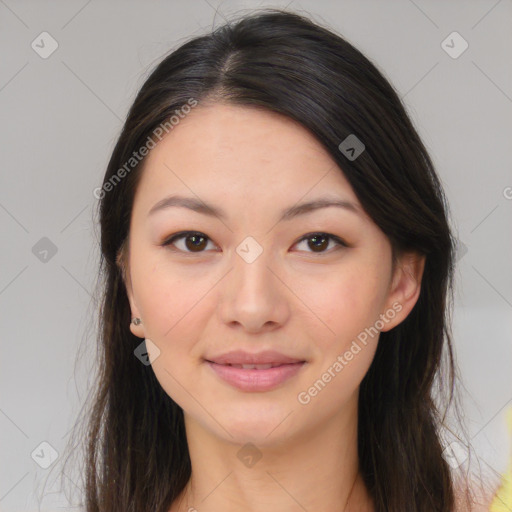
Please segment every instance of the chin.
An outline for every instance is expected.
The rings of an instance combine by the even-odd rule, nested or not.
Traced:
[[[292,408],[275,403],[258,405],[247,403],[234,407],[232,402],[225,411],[218,410],[211,413],[227,431],[226,433],[219,425],[214,426],[217,432],[220,428],[219,434],[227,440],[236,444],[252,443],[258,446],[270,446],[276,443],[281,443],[291,434],[290,429],[294,423],[289,421],[293,417]]]

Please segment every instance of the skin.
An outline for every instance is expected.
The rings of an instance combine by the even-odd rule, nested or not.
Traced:
[[[222,104],[196,106],[148,155],[134,201],[125,270],[132,317],[141,317],[142,324],[130,328],[137,337],[150,339],[160,352],[151,365],[163,389],[183,408],[192,468],[190,484],[172,506],[170,512],[187,511],[191,507],[201,511],[341,511],[350,496],[346,511],[370,511],[374,508],[357,468],[357,410],[359,387],[374,357],[379,335],[369,337],[367,343],[307,404],[299,403],[298,394],[308,390],[367,327],[374,326],[382,313],[389,319],[380,331],[392,329],[407,317],[419,295],[424,258],[414,253],[402,254],[393,269],[389,240],[364,212],[352,188],[328,153],[308,131],[289,118],[260,109]],[[272,349],[307,362],[298,374],[269,392],[244,392],[230,386],[213,373],[203,359],[235,349],[258,351]],[[158,201],[171,194],[188,195],[223,209],[227,217],[223,220],[180,207],[171,207],[148,216],[148,212]],[[352,202],[357,211],[334,207],[323,208],[288,220],[278,221],[279,213],[287,207],[326,195]],[[182,238],[169,247],[161,246],[171,235],[185,230],[198,231],[207,236],[201,252],[193,252],[194,244]],[[250,264],[235,251],[248,235],[254,238],[264,251]],[[348,247],[340,246],[328,238],[317,252],[311,238],[302,239],[313,232],[333,234],[345,241]],[[244,465],[236,453],[249,442],[261,457],[251,468]],[[385,312],[400,305],[392,320]],[[151,357],[158,353],[149,347]]]

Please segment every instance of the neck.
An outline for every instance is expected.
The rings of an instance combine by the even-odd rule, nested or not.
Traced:
[[[271,442],[266,439],[252,443],[234,443],[216,436],[185,414],[185,422],[192,468],[192,474],[187,486],[173,505],[170,512],[194,511],[209,512],[219,511],[228,512],[243,510],[250,512],[265,512],[269,510],[279,510],[283,512],[296,512],[300,510],[314,510],[318,512],[331,512],[336,509],[342,512],[368,512],[372,511],[370,498],[359,471],[357,448],[357,395],[350,403],[318,431],[305,432],[292,438],[282,434],[278,440]],[[347,408],[353,409],[347,415]]]

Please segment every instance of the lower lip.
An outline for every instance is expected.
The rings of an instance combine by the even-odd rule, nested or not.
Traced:
[[[301,370],[305,363],[304,362],[287,364],[263,370],[238,368],[206,361],[207,363],[220,378],[231,385],[243,391],[254,392],[259,392],[268,391],[273,389],[295,375]]]

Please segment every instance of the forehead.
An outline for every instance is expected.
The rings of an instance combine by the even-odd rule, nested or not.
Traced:
[[[310,193],[340,192],[346,199],[358,203],[357,199],[341,170],[320,142],[305,128],[296,121],[274,112],[258,108],[215,103],[207,105],[200,104],[174,126],[147,156],[143,167],[143,174],[137,195],[151,196],[151,200],[155,200],[169,192],[180,191],[196,194],[200,199],[204,195],[220,200],[235,195],[253,200],[266,197],[271,203],[297,200]]]

